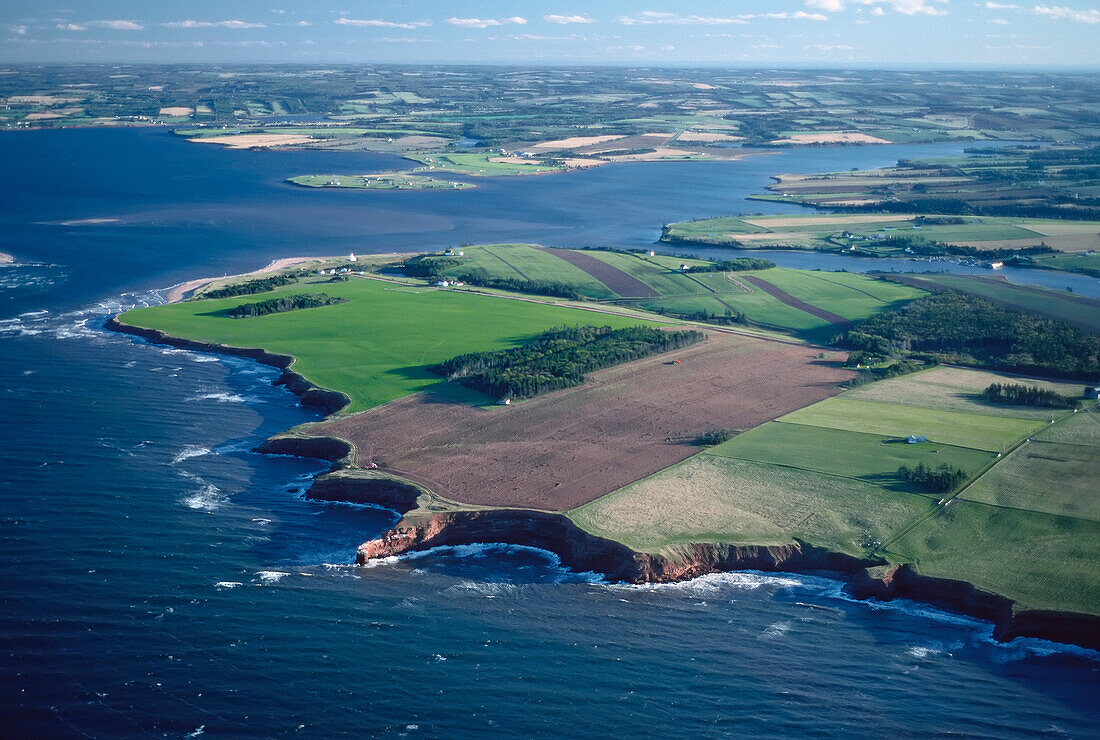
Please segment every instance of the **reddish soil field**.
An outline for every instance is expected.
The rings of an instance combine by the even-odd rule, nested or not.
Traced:
[[[844,326],[851,324],[852,322],[841,316],[824,310],[798,299],[774,285],[760,278],[753,276],[746,276],[746,280],[779,300],[785,304],[815,316],[835,325]]]
[[[542,251],[549,253],[579,268],[603,284],[614,293],[622,297],[659,297],[659,294],[650,287],[627,273],[604,262],[578,251],[542,248]]]
[[[708,340],[691,347],[590,374],[587,384],[507,406],[477,407],[448,401],[432,392],[409,396],[349,418],[316,426],[315,433],[341,437],[357,444],[360,465],[376,462],[381,468],[417,482],[446,498],[471,504],[565,510],[581,505],[698,453],[700,448],[689,444],[699,434],[717,428],[746,429],[837,393],[837,385],[853,373],[815,360],[811,348],[729,334],[710,334]]]

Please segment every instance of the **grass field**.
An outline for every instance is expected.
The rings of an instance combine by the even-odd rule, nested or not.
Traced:
[[[463,256],[453,258],[462,262],[457,267],[442,271],[444,276],[476,272],[488,277],[527,280],[539,280],[564,284],[574,288],[585,297],[598,300],[614,298],[615,294],[602,283],[585,272],[557,256],[551,251],[525,244],[495,244],[462,247]]]
[[[498,156],[487,153],[450,153],[415,157],[423,166],[422,171],[428,171],[437,173],[450,172],[461,174],[487,177],[541,174],[566,170],[566,166],[546,164],[539,160],[498,162],[490,161]]]
[[[980,249],[1017,248],[1044,244],[1067,254],[1053,258],[1041,256],[1040,264],[1051,269],[1076,269],[1100,266],[1095,257],[1083,254],[1100,246],[1100,221],[1068,222],[1052,219],[975,216],[915,216],[892,214],[807,214],[789,215],[725,217],[669,224],[662,237],[663,241],[713,246],[736,245],[745,248],[781,248],[788,247],[880,256],[903,256],[903,247],[881,244],[883,240],[898,238],[917,243],[936,243],[974,247]],[[961,219],[963,223],[935,223],[937,219],[950,220]],[[855,197],[857,193],[831,193],[836,197]],[[786,200],[792,199],[777,195],[761,199]]]
[[[934,467],[944,464],[962,469],[973,477],[996,458],[993,453],[936,443],[910,445],[895,438],[777,421],[760,426],[710,450],[711,455],[792,467],[848,478],[858,478],[897,490],[922,491],[896,476],[897,469],[902,465],[914,467],[919,463]],[[822,450],[830,450],[832,454],[822,454]]]
[[[544,250],[521,244],[465,247],[462,267],[451,272],[467,271],[472,265],[487,277],[549,280],[570,285],[586,297],[662,313],[689,315],[702,312],[715,317],[741,313],[751,322],[814,341],[829,341],[839,328],[823,318],[786,303],[745,280],[750,277],[760,277],[796,298],[843,319],[859,320],[925,295],[922,289],[858,273],[832,273],[781,268],[733,273],[684,273],[680,265],[701,265],[707,262],[690,258],[599,250]],[[599,275],[592,267],[576,267],[565,260],[571,253],[602,264],[648,291],[625,292],[613,275]]]
[[[1018,384],[1050,390],[1070,398],[1079,398],[1083,390],[1082,384],[1031,379],[987,371],[950,367],[939,367],[932,369],[854,388],[843,395],[844,399],[875,401],[949,411],[1047,421],[1053,416],[1063,416],[1067,410],[1013,405],[993,404],[982,399],[980,393],[992,383]]]
[[[1000,453],[1003,447],[1011,446],[1043,426],[1043,422],[1039,421],[932,409],[881,402],[836,398],[827,400],[784,416],[781,420],[793,423],[874,434],[890,437],[925,436],[932,442]]]
[[[544,330],[558,326],[596,324],[617,327],[640,324],[645,321],[537,303],[431,288],[404,287],[359,277],[343,284],[314,280],[256,296],[186,302],[130,311],[121,316],[123,323],[160,330],[172,335],[212,343],[262,348],[296,357],[295,370],[321,387],[343,392],[351,398],[350,412],[366,409],[441,382],[426,367],[466,352],[503,349]],[[222,312],[240,304],[277,296],[319,292],[348,300],[343,304],[241,320],[226,318]]]
[[[288,178],[288,182],[305,187],[372,190],[454,190],[476,188],[476,184],[454,181],[448,181],[417,175],[398,173],[390,174],[364,175],[348,175],[328,174],[306,175]]]
[[[962,496],[968,500],[1005,507],[1100,521],[1100,414],[1079,412],[1041,431],[1032,441],[1016,450],[966,490]]]
[[[922,574],[966,581],[1017,601],[1022,606],[1100,614],[1100,574],[1094,566],[1100,556],[1100,505],[1095,483],[1100,477],[1100,414],[1063,412],[1059,423],[993,414],[1002,410],[976,403],[969,394],[1002,376],[978,371],[941,368],[861,387],[750,430],[695,457],[570,512],[580,527],[644,551],[677,555],[677,546],[695,542],[772,545],[800,541],[855,555],[877,555],[892,563],[909,563]],[[943,494],[920,495],[897,477],[897,466],[919,464],[961,467],[975,481],[945,507]],[[1001,441],[1010,445],[1035,430],[1034,439],[998,461]],[[889,440],[915,431],[935,441],[912,445]],[[1017,381],[1069,390],[1066,385],[1010,377]],[[1031,410],[1010,407],[1006,410],[1027,415]],[[855,400],[865,396],[887,401]]]
[[[1001,279],[938,273],[924,273],[903,278],[911,285],[945,288],[979,296],[1010,309],[1030,311],[1063,321],[1096,332],[1100,332],[1100,301],[1063,292],[1028,286],[1015,285]]]
[[[1006,596],[1028,608],[1065,610],[1100,615],[1100,572],[1095,566],[1100,560],[1100,524],[1086,519],[1054,516],[1046,513],[1016,510],[955,499],[950,506],[920,524],[890,547],[893,557],[913,563],[918,572],[926,575],[966,581],[982,589]]]
[[[887,538],[898,524],[929,513],[935,502],[928,497],[889,491],[867,481],[841,480],[810,471],[736,459],[705,453],[568,513],[576,524],[591,533],[617,540],[641,551],[658,552],[673,545],[700,542],[771,545],[790,543],[796,538],[855,555],[864,554],[863,543]]]

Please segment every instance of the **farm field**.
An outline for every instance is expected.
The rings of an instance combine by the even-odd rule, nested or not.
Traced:
[[[753,429],[709,450],[712,455],[797,468],[847,478],[860,478],[889,488],[920,493],[920,489],[899,479],[895,473],[900,466],[916,467],[920,462],[933,468],[944,464],[962,469],[973,477],[996,458],[993,453],[937,443],[909,444],[900,439],[870,434],[775,421]],[[830,450],[832,454],[823,454],[822,450]]]
[[[923,273],[911,275],[890,277],[910,285],[931,290],[948,289],[979,296],[1005,308],[1033,312],[1052,318],[1062,320],[1074,326],[1100,333],[1100,300],[1078,296],[1068,293],[1030,286],[1013,285],[1002,279],[959,275]]]
[[[474,188],[476,184],[456,181],[448,181],[417,175],[393,173],[391,174],[363,175],[351,175],[325,174],[297,176],[288,178],[288,182],[305,187],[374,190],[454,190]]]
[[[990,403],[982,399],[980,393],[992,383],[1009,384],[1021,384],[1053,391],[1069,398],[1080,398],[1083,385],[1077,383],[1041,380],[987,371],[942,366],[936,368],[857,387],[844,393],[844,399],[874,401],[939,410],[1047,421],[1052,415],[1063,416],[1067,410]]]
[[[968,500],[1004,507],[1100,521],[1100,414],[1079,412],[1036,434],[1032,440],[1015,451],[963,492],[962,497]],[[1074,441],[1058,441],[1067,438]]]
[[[557,164],[548,164],[539,159],[502,158],[488,153],[442,153],[409,158],[422,165],[417,171],[438,173],[451,172],[464,175],[489,177],[542,174],[565,171],[568,167]]]
[[[1053,269],[1066,269],[1079,263],[1089,266],[1093,262],[1085,252],[1100,248],[1100,222],[987,216],[962,216],[842,213],[766,216],[727,217],[667,224],[661,238],[663,242],[704,246],[736,246],[742,248],[800,248],[882,257],[905,256],[905,245],[890,240],[900,240],[907,244],[944,244],[976,248],[980,250],[1015,249],[1045,245],[1070,254],[1059,256],[1039,255],[1042,264]]]
[[[923,289],[857,273],[832,273],[781,268],[725,273],[686,273],[680,267],[708,265],[706,260],[631,252],[537,248],[530,245],[487,245],[465,248],[461,264],[442,267],[442,276],[478,274],[488,279],[541,279],[568,285],[587,298],[684,318],[721,320],[741,314],[750,322],[766,328],[786,332],[813,341],[828,341],[845,325],[925,295]]]
[[[780,419],[791,423],[862,432],[896,438],[912,435],[926,436],[932,442],[995,452],[1001,452],[1003,447],[1012,445],[1041,427],[1044,422],[953,411],[946,411],[889,403],[836,398],[792,413]]]
[[[1086,519],[1057,516],[1041,512],[1017,510],[956,499],[947,507],[924,521],[889,546],[891,557],[913,563],[917,572],[931,576],[966,581],[981,589],[1009,597],[1025,608],[1064,610],[1088,614],[1100,614],[1100,577],[1095,566],[1100,556],[1100,523]]]
[[[646,323],[642,319],[594,314],[585,310],[455,291],[392,284],[359,278],[340,284],[314,279],[255,296],[193,301],[133,310],[119,317],[126,324],[160,330],[172,335],[205,342],[266,349],[298,358],[293,369],[321,387],[343,392],[351,398],[350,414],[441,383],[426,367],[466,352],[496,350],[515,346],[520,340],[556,326],[597,324],[621,327]],[[348,300],[342,304],[240,320],[227,318],[223,312],[243,303],[305,293],[321,293]],[[443,336],[439,330],[441,320],[449,323],[451,329]]]
[[[699,453],[692,440],[714,428],[748,428],[839,391],[838,384],[852,375],[851,371],[815,361],[816,353],[808,348],[737,335],[711,334],[706,341],[680,350],[592,373],[585,385],[540,396],[505,407],[452,402],[431,392],[409,396],[361,414],[313,426],[309,433],[338,436],[357,445],[360,466],[373,463],[390,472],[423,485],[442,496],[466,504],[538,508],[558,511],[573,508]]]
[[[569,517],[585,531],[624,543],[641,552],[662,552],[679,545],[702,542],[751,545],[787,545],[797,539],[853,555],[864,555],[866,542],[886,540],[899,524],[930,513],[935,501],[929,497],[887,490],[876,484],[857,480],[842,480],[815,472],[705,453],[570,512]]]
[[[580,527],[647,552],[663,552],[676,558],[677,546],[701,542],[736,544],[783,544],[799,541],[854,555],[876,555],[891,563],[909,563],[920,573],[965,581],[1018,601],[1021,606],[1100,613],[1100,579],[1092,565],[1100,554],[1100,526],[1095,491],[1097,448],[1100,444],[1100,415],[1061,411],[1057,424],[988,414],[995,409],[972,402],[968,394],[1001,378],[998,374],[945,367],[857,388],[748,431],[693,458],[569,512]],[[954,500],[946,493],[921,493],[897,476],[898,466],[960,466],[975,482]],[[1012,444],[1033,430],[1036,438],[999,461],[988,441],[999,437]],[[895,441],[916,420],[932,442],[910,445]],[[1013,381],[1050,386],[1068,392],[1071,386],[1012,377]],[[855,399],[869,396],[896,399],[885,403]],[[1029,409],[1007,408],[1026,415]]]

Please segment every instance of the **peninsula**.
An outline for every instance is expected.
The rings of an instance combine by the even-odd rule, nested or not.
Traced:
[[[394,528],[359,548],[358,562],[441,545],[502,541],[547,548],[571,567],[630,582],[669,582],[727,569],[817,571],[842,576],[855,596],[914,598],[990,620],[1000,640],[1026,634],[1098,648],[1100,509],[1089,483],[1099,474],[1100,415],[1084,386],[1097,377],[1100,337],[1086,326],[938,287],[877,276],[781,269],[763,260],[710,261],[639,252],[558,249],[512,244],[473,246],[432,254],[314,260],[265,274],[193,286],[189,300],[126,312],[110,323],[116,329],[177,346],[248,356],[285,370],[280,381],[329,416],[268,439],[261,451],[329,459],[334,469],[313,482],[313,498],[382,504],[403,514]],[[701,341],[646,350],[600,337],[640,337],[694,331]],[[230,312],[258,301],[277,302],[283,310],[236,321]],[[949,344],[938,341],[959,314],[958,300],[975,320]],[[1096,306],[1076,304],[1062,311],[1094,312]],[[1035,354],[1031,336],[1052,350]],[[539,342],[557,343],[549,355],[538,350]]]

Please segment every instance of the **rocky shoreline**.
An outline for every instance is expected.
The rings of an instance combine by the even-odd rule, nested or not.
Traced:
[[[665,554],[640,553],[618,542],[587,533],[562,514],[524,509],[470,509],[450,507],[438,511],[421,508],[424,491],[413,484],[375,471],[363,476],[340,475],[338,469],[352,467],[355,453],[352,444],[336,438],[278,435],[263,442],[256,451],[321,459],[334,463],[334,471],[316,477],[306,495],[314,500],[374,504],[395,510],[402,517],[390,530],[358,547],[356,563],[442,546],[498,543],[539,547],[555,554],[566,567],[579,572],[598,572],[613,582],[660,583],[683,581],[712,573],[739,570],[825,574],[845,579],[845,590],[855,598],[888,601],[901,597],[994,623],[993,638],[1004,643],[1019,637],[1039,638],[1100,651],[1100,616],[1057,611],[1019,609],[1011,599],[981,590],[966,582],[921,575],[908,565],[888,566],[884,561],[857,558],[799,542],[778,546],[761,546],[696,543],[676,547]],[[295,358],[261,350],[200,342],[174,337],[159,331],[126,325],[113,317],[106,322],[106,328],[178,348],[250,358],[283,371],[276,381],[298,396],[301,402],[331,415],[350,403],[344,394],[320,388],[290,369]]]

